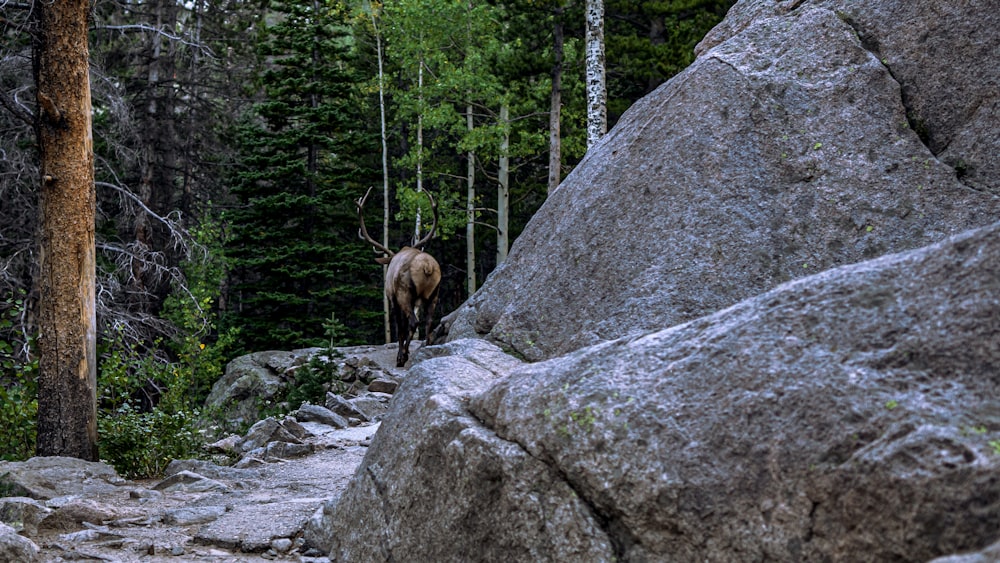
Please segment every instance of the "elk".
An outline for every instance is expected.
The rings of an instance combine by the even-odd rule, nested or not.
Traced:
[[[435,234],[438,218],[436,203],[430,193],[424,190],[430,201],[433,212],[433,223],[429,233],[411,246],[405,246],[395,253],[370,237],[366,229],[363,214],[363,208],[372,188],[356,203],[360,225],[359,236],[373,246],[375,250],[384,255],[374,259],[377,263],[388,266],[386,271],[384,291],[389,303],[390,323],[396,327],[398,346],[396,367],[403,367],[408,360],[412,336],[418,325],[417,310],[421,312],[426,324],[426,345],[431,343],[431,323],[438,296],[441,271],[438,261],[421,249]]]

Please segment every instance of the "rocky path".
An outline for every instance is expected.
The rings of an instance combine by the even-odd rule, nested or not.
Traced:
[[[230,468],[228,459],[217,464],[193,459],[171,462],[164,479],[155,481],[123,481],[109,465],[59,457],[33,458],[24,462],[0,462],[0,563],[35,561],[194,562],[327,561],[324,553],[308,545],[308,524],[326,502],[337,499],[361,462],[396,389],[408,370],[395,368],[396,345],[340,348],[338,356],[325,358],[334,364],[334,379],[341,394],[327,393],[326,406],[304,404],[287,418],[259,420],[259,404],[279,396],[281,391],[321,348],[257,353],[232,360],[208,399],[227,421],[257,421],[244,437],[232,436],[211,446],[240,460]]]
[[[362,460],[378,424],[341,429],[305,421],[306,437],[302,442],[312,452],[297,458],[261,460],[238,469],[195,460],[173,462],[162,481],[127,481],[119,479],[109,466],[64,458],[35,458],[21,464],[0,464],[0,472],[5,487],[0,504],[3,521],[16,523],[15,529],[32,540],[39,549],[40,561],[192,562],[327,561],[323,553],[309,547],[303,537],[308,521],[326,501],[337,498]],[[0,560],[4,560],[3,535],[0,530]]]

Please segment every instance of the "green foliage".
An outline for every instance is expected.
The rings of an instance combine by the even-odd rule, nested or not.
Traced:
[[[174,286],[174,291],[164,302],[162,317],[172,322],[178,331],[168,342],[154,342],[153,350],[171,353],[173,360],[169,361],[136,345],[126,346],[120,336],[104,343],[98,381],[99,403],[98,422],[100,455],[124,476],[135,478],[158,476],[171,460],[198,456],[204,439],[197,429],[198,405],[202,404],[214,382],[222,375],[225,363],[236,345],[237,331],[232,329],[216,334],[214,305],[225,270],[225,255],[221,248],[224,238],[219,222],[206,218],[202,224],[189,231],[200,253],[181,264],[186,284]]]
[[[177,329],[176,335],[168,342],[167,347],[177,359],[178,368],[187,373],[190,379],[181,391],[196,405],[206,398],[213,384],[222,374],[227,360],[237,353],[239,330],[232,326],[218,332],[215,308],[228,265],[225,249],[225,235],[220,222],[206,213],[201,224],[189,230],[198,251],[193,258],[186,261],[181,265],[185,280],[185,286],[175,285],[174,290],[165,300],[161,316],[171,322]]]
[[[16,321],[24,312],[25,303],[22,295],[17,297],[9,297],[1,304],[0,311],[0,459],[10,461],[24,460],[34,455],[36,440],[37,396],[37,358],[24,359],[18,348],[17,344],[1,335],[9,334]],[[33,338],[25,343],[28,350],[33,349]]]
[[[150,478],[160,475],[170,460],[197,456],[202,442],[194,422],[199,412],[191,407],[191,397],[187,394],[192,380],[190,372],[177,364],[167,364],[138,350],[136,346],[126,347],[111,342],[110,348],[100,365],[98,380],[99,403],[98,418],[99,449],[101,458],[116,468],[121,475],[130,478]]]
[[[296,378],[295,385],[290,387],[285,403],[292,409],[298,408],[304,401],[321,405],[325,403],[326,393],[332,385],[336,384],[337,374],[335,360],[344,356],[335,347],[346,345],[347,340],[346,335],[347,329],[336,317],[334,313],[324,323],[328,344],[320,353],[312,355],[306,366],[296,372]]]
[[[314,4],[275,1],[271,6],[277,13],[262,30],[257,49],[263,62],[257,77],[261,101],[243,118],[235,136],[241,163],[232,180],[232,191],[241,205],[226,216],[232,232],[225,248],[232,264],[232,315],[225,319],[225,326],[239,326],[244,345],[251,350],[291,348],[323,344],[323,315],[333,310],[351,330],[351,340],[359,343],[377,338],[381,320],[380,271],[371,261],[370,249],[357,240],[357,219],[353,201],[376,179],[378,153],[367,100],[358,92],[362,82],[354,67],[353,42],[341,2]]]
[[[198,411],[170,411],[158,408],[142,413],[129,403],[124,403],[113,411],[103,411],[98,423],[101,457],[113,465],[118,473],[128,478],[153,478],[161,475],[169,462],[175,459],[184,459],[198,456],[203,440],[193,423]]]
[[[613,124],[629,105],[690,65],[694,59],[694,48],[707,32],[720,22],[735,0],[612,0],[606,5],[606,41],[609,101],[609,126]]]

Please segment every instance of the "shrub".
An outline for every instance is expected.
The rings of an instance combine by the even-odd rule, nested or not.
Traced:
[[[170,413],[158,408],[148,412],[139,412],[126,402],[112,413],[107,413],[99,419],[100,449],[102,458],[110,462],[121,475],[130,478],[150,478],[160,476],[171,460],[197,457],[203,442],[193,423],[198,411],[182,411]]]
[[[325,403],[326,393],[337,381],[337,365],[334,360],[344,357],[335,347],[345,345],[348,328],[336,318],[335,314],[331,314],[330,318],[324,321],[325,334],[329,345],[310,358],[307,364],[297,371],[295,385],[290,387],[285,401],[290,409],[296,409],[304,402],[308,402],[321,405]]]
[[[28,338],[26,342],[18,342],[13,338],[15,322],[24,312],[25,303],[22,295],[17,297],[12,296],[0,305],[0,380],[0,459],[10,461],[21,461],[34,455],[36,443],[37,394],[37,359],[28,352],[33,348],[33,338]]]

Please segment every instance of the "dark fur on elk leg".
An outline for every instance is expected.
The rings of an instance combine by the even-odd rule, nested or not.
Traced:
[[[409,327],[409,321],[404,315],[397,314],[396,321],[398,346],[397,359],[397,367],[404,367],[409,358],[409,350],[412,337],[412,332]]]
[[[438,292],[439,288],[436,287],[426,307],[426,311],[424,314],[426,326],[425,331],[426,345],[431,345],[434,337],[431,330],[434,312],[438,298]]]

